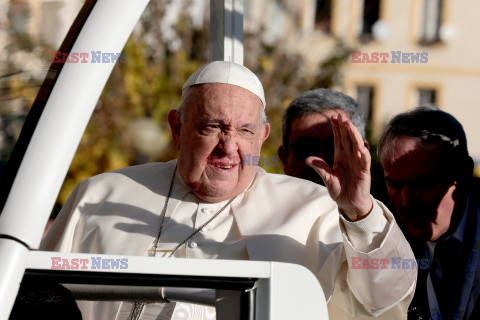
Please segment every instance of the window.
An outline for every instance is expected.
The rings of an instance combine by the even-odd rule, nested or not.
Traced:
[[[359,106],[363,112],[366,126],[368,128],[370,123],[372,114],[374,97],[374,87],[372,86],[360,85],[362,86],[357,86],[356,91],[356,99]]]
[[[422,44],[427,45],[435,43],[440,40],[439,33],[441,22],[442,4],[442,0],[423,0],[421,10],[421,19],[420,28],[419,43]]]
[[[319,30],[328,33],[332,32],[331,31],[331,17],[332,1],[330,0],[317,0],[315,6],[315,21],[314,26],[315,30]]]
[[[380,0],[364,0],[363,2],[362,21],[360,33],[360,40],[364,40],[368,41],[373,39],[373,27],[375,23],[379,20],[380,6]]]
[[[428,104],[436,104],[436,102],[437,94],[435,89],[427,89],[423,88],[421,89],[417,89],[417,106],[420,106]]]

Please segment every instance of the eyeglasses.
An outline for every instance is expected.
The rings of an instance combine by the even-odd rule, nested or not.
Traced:
[[[310,156],[322,156],[325,161],[331,165],[330,161],[333,162],[334,150],[334,137],[332,136],[321,140],[316,138],[310,137],[301,137],[295,140],[293,143],[286,146],[287,148],[291,149],[295,157],[299,160],[304,161]]]

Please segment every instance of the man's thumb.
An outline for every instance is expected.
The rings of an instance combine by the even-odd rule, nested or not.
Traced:
[[[331,173],[331,169],[329,165],[322,159],[318,157],[311,156],[306,159],[306,164],[313,168],[320,176],[324,181],[325,183],[326,181],[325,180],[330,173]]]

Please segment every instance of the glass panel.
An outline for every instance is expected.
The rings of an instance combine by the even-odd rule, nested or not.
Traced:
[[[52,58],[52,52],[58,48],[85,0],[57,0],[53,1],[13,0],[11,1],[3,1],[0,8],[0,42],[2,46],[0,57],[0,177],[22,127],[24,121],[45,77]]]

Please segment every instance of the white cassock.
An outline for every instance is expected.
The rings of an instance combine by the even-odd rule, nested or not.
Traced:
[[[381,314],[378,319],[406,319],[406,311],[413,295],[416,276],[416,269],[351,269],[351,257],[382,259],[396,257],[415,259],[412,251],[390,212],[380,203],[375,200],[372,212],[365,218],[357,222],[349,222],[339,215],[337,205],[329,196],[326,188],[311,182],[283,175],[269,174],[259,167],[255,178],[248,189],[241,194],[216,218],[175,253],[175,257],[269,261],[289,262],[304,265],[316,275],[324,290],[331,319],[359,319]],[[176,163],[174,160],[166,163],[154,163],[126,168],[92,177],[80,183],[69,198],[42,245],[43,250],[67,252],[146,256],[158,232],[162,212]],[[157,256],[165,256],[228,202],[206,203],[193,194],[185,185],[177,171],[171,197],[166,210],[166,226],[162,233],[157,249]],[[214,308],[179,303],[171,304],[148,304],[140,319],[215,319]],[[130,303],[111,302],[79,303],[84,319],[127,319],[132,307]]]

